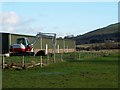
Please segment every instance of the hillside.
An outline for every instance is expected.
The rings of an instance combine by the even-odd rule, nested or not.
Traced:
[[[120,36],[120,31],[118,30],[118,26],[120,26],[120,23],[115,23],[117,24],[112,24],[106,27],[102,28],[89,32],[82,35],[79,35],[74,38],[76,41],[76,43],[77,45],[84,44],[98,43],[102,43],[109,40],[110,42],[110,40],[115,42],[119,42],[120,40],[118,37]]]

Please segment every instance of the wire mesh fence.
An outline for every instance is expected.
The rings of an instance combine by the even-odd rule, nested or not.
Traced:
[[[12,56],[8,57],[2,56],[2,63],[0,64],[4,64],[1,66],[4,68],[20,68],[18,69],[28,68],[36,66],[38,66],[38,65],[42,67],[44,66],[58,62],[62,61],[61,60],[60,54],[48,54],[50,55],[40,56]]]
[[[112,53],[113,53],[112,51],[90,51],[92,52],[84,51],[78,51],[80,52],[68,53],[62,53],[50,54],[43,56],[14,56],[6,57],[2,56],[2,63],[1,63],[3,68],[20,68],[18,69],[28,68],[36,66],[40,65],[38,66],[43,67],[44,67],[44,66],[52,64],[57,63],[68,60],[83,60],[92,59],[97,57],[97,58],[101,57],[105,57],[111,54]],[[118,53],[117,49],[116,51],[114,51],[115,54],[115,52],[117,53]]]

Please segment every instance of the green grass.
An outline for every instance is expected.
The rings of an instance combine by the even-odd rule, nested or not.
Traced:
[[[81,37],[91,36],[95,35],[108,34],[119,32],[118,27],[119,24],[120,26],[120,23],[114,23],[116,24],[112,24],[108,26],[101,28],[98,29],[87,33],[82,35]]]
[[[62,62],[56,62],[55,64],[51,64],[45,67],[41,68],[38,66],[33,68],[21,70],[9,69],[4,69],[2,73],[3,75],[3,80],[2,85],[3,83],[3,88],[117,88],[118,86],[118,54],[111,54],[108,56],[104,56],[94,57],[89,59],[87,58],[83,58],[80,60],[75,60],[71,59],[69,60],[67,59]],[[83,54],[84,56],[87,54]]]

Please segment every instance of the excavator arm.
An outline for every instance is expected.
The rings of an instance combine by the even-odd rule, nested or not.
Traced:
[[[40,37],[41,39],[41,47],[42,47],[42,37],[45,36],[51,36],[52,38],[52,53],[55,53],[56,45],[56,33],[44,33],[38,32],[35,37],[35,38],[32,43],[33,47],[34,47],[34,46],[37,42]],[[42,49],[42,48],[41,48],[41,49]]]

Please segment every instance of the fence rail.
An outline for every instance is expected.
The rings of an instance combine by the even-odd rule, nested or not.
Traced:
[[[92,59],[97,57],[97,58],[102,56],[102,57],[110,55],[112,53],[116,53],[114,52],[118,53],[118,50],[116,50],[113,52],[114,51],[110,51],[104,50],[106,51],[81,51],[73,53],[61,53],[52,55],[50,54],[51,55],[41,56],[14,56],[6,57],[3,55],[0,56],[2,58],[2,62],[0,63],[0,67],[1,65],[3,69],[6,68],[14,68],[21,69],[30,68],[36,66],[40,66],[41,68],[50,64],[58,63],[66,60],[81,60],[90,59],[90,58]]]

